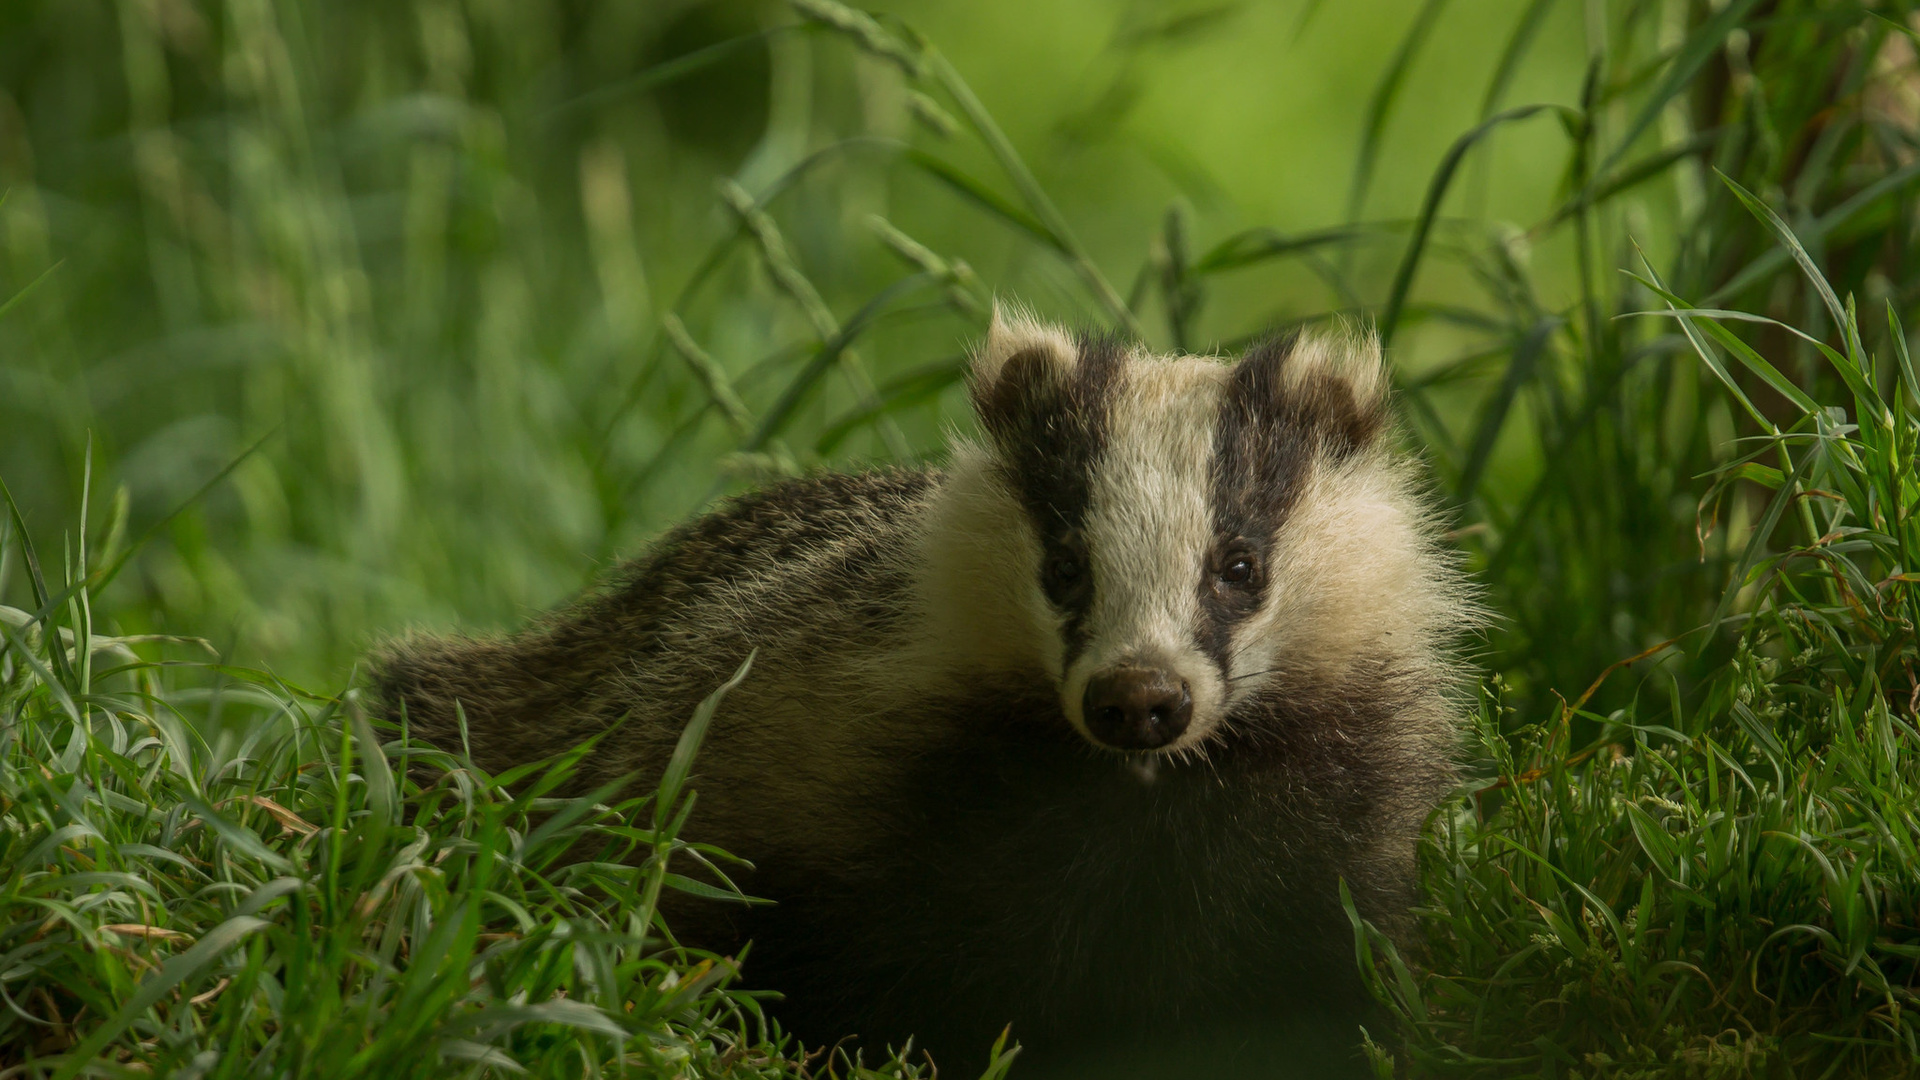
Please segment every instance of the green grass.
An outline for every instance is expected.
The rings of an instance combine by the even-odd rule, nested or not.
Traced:
[[[1769,434],[1748,443],[1715,484],[1751,484],[1770,493],[1712,621],[1652,651],[1710,647],[1724,625],[1734,653],[1687,695],[1674,674],[1640,683],[1641,699],[1604,715],[1587,709],[1591,692],[1542,717],[1514,716],[1495,689],[1482,700],[1477,731],[1493,775],[1441,809],[1426,851],[1425,952],[1412,967],[1378,934],[1361,935],[1376,993],[1403,1024],[1408,1058],[1429,1075],[1537,1074],[1596,1077],[1896,1076],[1920,1071],[1920,730],[1919,623],[1920,493],[1920,383],[1890,308],[1895,356],[1883,364],[1865,352],[1852,306],[1844,308],[1782,221],[1735,187],[1803,265],[1839,331],[1839,347],[1816,346],[1853,394],[1842,405],[1817,403],[1725,328],[1741,315],[1696,309],[1665,293],[1692,346]],[[1790,399],[1799,416],[1782,428],[1750,405],[1725,355]],[[1596,734],[1575,740],[1577,718]]]
[[[728,855],[677,836],[695,797],[685,781],[722,687],[693,715],[656,793],[610,802],[616,785],[575,799],[546,798],[591,747],[494,776],[364,718],[354,699],[316,696],[270,676],[205,658],[206,642],[116,638],[92,633],[83,548],[60,577],[32,576],[38,612],[0,606],[0,715],[0,969],[0,1064],[9,1076],[349,1077],[546,1076],[920,1077],[928,1066],[888,1062],[875,1072],[838,1051],[821,1061],[768,1027],[755,997],[734,989],[737,960],[681,948],[657,914],[663,888],[739,901],[670,869],[697,863],[724,881]],[[37,572],[33,547],[19,534],[12,538]],[[179,658],[143,661],[134,645]]]
[[[575,592],[596,570],[719,493],[799,469],[938,455],[945,423],[965,423],[960,354],[996,292],[1166,348],[1232,349],[1267,328],[1362,313],[1389,339],[1407,426],[1501,622],[1480,657],[1491,678],[1475,727],[1476,780],[1434,820],[1421,948],[1403,959],[1366,935],[1397,1030],[1379,1056],[1414,1074],[1621,1077],[1885,1075],[1914,1072],[1916,571],[1914,378],[1901,325],[1920,317],[1920,87],[1906,2],[1609,0],[1325,5],[989,5],[961,26],[931,5],[873,17],[827,0],[612,6],[592,15],[542,3],[123,2],[0,11],[0,473],[12,487],[0,532],[6,961],[0,968],[0,1072],[133,1068],[221,1075],[439,1075],[495,1051],[538,1073],[798,1075],[797,1048],[772,1045],[724,960],[677,952],[646,898],[673,883],[675,791],[621,809],[538,801],[538,775],[419,782],[427,751],[352,718],[352,662],[375,636],[409,624],[506,624]],[[1224,102],[1266,124],[1208,144]],[[1308,209],[1250,218],[1268,186]],[[1278,85],[1315,106],[1265,112]]]

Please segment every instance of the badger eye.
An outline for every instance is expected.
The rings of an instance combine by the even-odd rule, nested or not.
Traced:
[[[1064,585],[1076,581],[1081,573],[1081,567],[1079,561],[1071,555],[1062,555],[1052,558],[1047,565],[1047,574],[1053,582]]]
[[[1041,587],[1051,602],[1064,610],[1075,605],[1092,586],[1091,566],[1086,559],[1087,551],[1078,535],[1070,534],[1060,538],[1049,538],[1046,542],[1039,574]]]
[[[1219,573],[1219,580],[1224,583],[1234,585],[1242,585],[1252,580],[1254,568],[1251,560],[1243,557],[1234,559]]]

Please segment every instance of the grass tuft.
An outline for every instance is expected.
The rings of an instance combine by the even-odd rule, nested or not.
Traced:
[[[1440,809],[1425,855],[1424,951],[1417,966],[1356,918],[1357,942],[1376,997],[1400,1020],[1408,1060],[1421,1075],[1550,1074],[1591,1077],[1894,1076],[1920,1069],[1920,771],[1920,574],[1920,414],[1898,317],[1888,311],[1902,377],[1879,390],[1850,299],[1845,306],[1774,211],[1729,181],[1729,185],[1779,237],[1837,320],[1839,349],[1808,336],[1852,393],[1848,404],[1823,404],[1785,383],[1800,417],[1756,440],[1716,480],[1765,490],[1768,500],[1711,622],[1649,652],[1708,648],[1724,624],[1733,655],[1689,694],[1674,675],[1646,680],[1639,692],[1669,698],[1657,722],[1646,707],[1587,712],[1591,692],[1547,717],[1522,724],[1495,689],[1482,698],[1476,733],[1494,774]],[[1694,309],[1652,281],[1703,361],[1739,396],[1717,344],[1770,384],[1783,383],[1777,369],[1723,327],[1741,313]],[[1576,720],[1586,720],[1594,735],[1576,740]]]
[[[678,836],[694,798],[690,772],[708,720],[747,664],[691,717],[657,792],[611,802],[620,782],[576,799],[549,798],[592,746],[495,776],[363,716],[355,695],[324,696],[206,657],[205,643],[94,634],[83,565],[37,587],[66,597],[41,615],[0,606],[0,1023],[0,1073],[63,1080],[83,1075],[200,1077],[695,1076],[927,1076],[930,1066],[895,1059],[870,1069],[844,1052],[803,1051],[764,1020],[757,996],[733,988],[741,960],[679,947],[657,911],[664,888],[737,904],[746,898],[674,871],[694,863],[723,883],[729,855]],[[1001,1049],[990,1077],[1003,1072],[1013,1051]],[[24,555],[33,551],[23,531],[10,537]]]

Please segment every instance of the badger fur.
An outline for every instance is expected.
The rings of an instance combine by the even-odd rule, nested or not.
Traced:
[[[566,749],[619,723],[581,768],[581,790],[631,772],[651,785],[695,705],[757,649],[750,677],[724,700],[696,764],[698,802],[685,834],[752,860],[743,887],[777,903],[752,908],[684,898],[668,915],[682,941],[729,952],[752,940],[745,979],[787,995],[775,1015],[809,1042],[904,1040],[965,1060],[1009,1024],[1030,1052],[1153,1043],[1201,1032],[1260,1029],[1361,999],[1339,881],[1376,925],[1400,927],[1411,897],[1417,832],[1453,780],[1461,668],[1450,651],[1476,610],[1422,496],[1417,467],[1393,451],[1386,377],[1374,338],[1358,331],[1274,338],[1236,361],[1160,356],[1000,315],[974,359],[969,388],[984,437],[956,440],[946,469],[810,476],[741,497],[669,534],[593,594],[507,638],[401,639],[375,655],[377,694],[427,740],[460,746],[456,702],[464,709],[473,759],[494,771]]]

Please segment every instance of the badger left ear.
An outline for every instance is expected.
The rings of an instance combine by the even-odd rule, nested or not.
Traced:
[[[1235,366],[1230,396],[1241,409],[1316,435],[1325,449],[1341,458],[1375,445],[1388,424],[1390,383],[1377,338],[1370,330],[1342,327],[1331,332],[1283,335],[1256,344]]]
[[[1038,321],[1024,310],[996,302],[987,339],[974,351],[968,384],[976,412],[987,427],[996,431],[1006,426],[1014,416],[1034,402],[1056,398],[1072,376],[1079,355],[1072,338],[1061,329]]]
[[[1072,337],[1058,327],[1041,322],[1023,308],[995,300],[987,338],[974,350],[969,379],[975,387],[989,389],[998,383],[1009,361],[1016,356],[1031,355],[1033,363],[1060,373],[1070,370],[1078,353]]]

